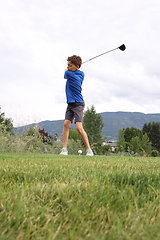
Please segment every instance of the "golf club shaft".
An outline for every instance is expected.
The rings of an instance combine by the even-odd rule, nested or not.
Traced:
[[[119,48],[115,48],[115,49],[110,50],[106,52],[96,56],[82,63],[83,64],[94,59],[103,55],[110,52],[115,50]]]

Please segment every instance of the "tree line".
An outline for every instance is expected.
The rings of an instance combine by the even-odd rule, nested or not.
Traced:
[[[154,122],[145,123],[141,130],[134,127],[123,129],[119,129],[117,144],[117,149],[116,147],[115,153],[122,152],[130,154],[139,154],[144,156],[147,155],[157,156],[160,151],[160,122],[156,122],[152,121]],[[107,138],[108,137],[102,136],[102,130],[104,126],[103,120],[101,114],[97,114],[93,104],[90,109],[88,108],[84,113],[83,126],[88,136],[89,141],[92,148],[95,154],[107,154],[112,151],[111,146],[109,145],[103,145],[103,142],[106,142]],[[19,134],[19,142],[21,141],[25,142],[21,145],[25,146],[25,151],[31,151],[43,149],[44,150],[54,148],[54,152],[58,153],[59,149],[62,147],[62,143],[56,132],[54,137],[50,136],[44,129],[36,129],[32,127],[25,133],[21,137]],[[12,142],[10,145],[14,145],[15,140],[17,142],[17,136],[13,130],[13,123],[11,118],[5,118],[5,113],[1,113],[1,106],[0,109],[0,142],[4,144],[4,140],[7,141],[8,146],[9,146],[9,135]],[[69,136],[69,146],[71,154],[76,154],[78,149],[82,148],[85,153],[85,147],[78,132],[74,129],[70,129]]]
[[[156,122],[152,121],[154,122],[145,123],[142,128],[142,130],[138,129],[134,127],[124,129],[120,129],[118,135],[118,140],[117,151],[123,152],[127,152],[135,154],[148,155],[157,156],[160,151],[160,122]]]

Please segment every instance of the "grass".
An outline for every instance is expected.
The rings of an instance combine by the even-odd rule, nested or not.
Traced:
[[[160,158],[127,157],[101,156],[88,157],[84,156],[64,156],[44,154],[10,153],[0,153],[0,239],[26,239],[24,240],[32,239],[47,240],[54,239],[67,240],[71,239],[75,240],[86,239],[90,240],[121,239],[131,240],[150,239],[160,239],[160,233],[159,229],[160,223]]]

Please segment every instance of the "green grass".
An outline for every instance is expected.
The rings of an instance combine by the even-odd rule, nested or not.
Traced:
[[[156,158],[100,156],[89,157],[83,156],[64,156],[44,154],[4,153],[0,153],[0,239],[26,239],[24,240],[33,239],[45,240],[56,239],[64,240],[71,239],[75,240],[84,239],[95,240],[103,239],[124,239],[129,240],[134,239],[138,240],[143,239],[160,239],[160,174],[160,158]]]

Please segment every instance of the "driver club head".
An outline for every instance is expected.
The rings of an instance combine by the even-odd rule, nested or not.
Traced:
[[[118,47],[121,51],[123,51],[127,48],[126,47],[123,43],[122,45]]]

